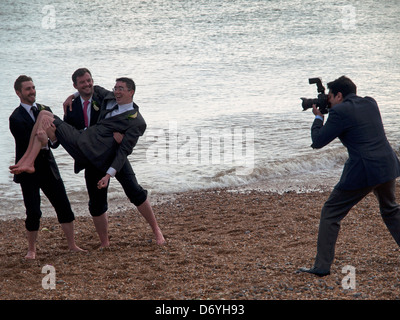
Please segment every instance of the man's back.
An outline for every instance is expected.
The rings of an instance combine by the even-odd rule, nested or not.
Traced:
[[[400,175],[400,164],[386,137],[380,114],[379,109],[374,99],[367,97],[363,98],[359,97],[354,94],[349,94],[342,103],[335,106],[330,110],[328,119],[323,127],[321,120],[315,120],[312,129],[313,148],[321,148],[337,137],[340,139],[344,146],[348,148],[349,158],[345,165],[341,179],[336,187],[339,189],[349,190],[356,189],[368,186],[373,186],[394,179]]]

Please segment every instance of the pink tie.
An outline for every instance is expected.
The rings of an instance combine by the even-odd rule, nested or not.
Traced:
[[[85,124],[85,127],[88,127],[88,118],[87,111],[89,103],[89,101],[84,101],[84,107],[83,111]]]

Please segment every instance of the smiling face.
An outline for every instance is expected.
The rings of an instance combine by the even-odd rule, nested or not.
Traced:
[[[21,83],[21,90],[16,90],[16,93],[20,99],[21,103],[24,103],[29,105],[33,105],[33,104],[36,100],[36,91],[35,86],[32,81],[25,81]]]
[[[127,104],[133,101],[134,90],[132,89],[128,89],[126,83],[122,81],[117,81],[114,88],[114,93],[116,100],[119,105]]]
[[[88,99],[93,95],[94,89],[93,84],[93,80],[91,76],[87,71],[83,76],[78,76],[76,79],[76,83],[74,83],[74,88],[78,90],[79,93],[83,99]]]

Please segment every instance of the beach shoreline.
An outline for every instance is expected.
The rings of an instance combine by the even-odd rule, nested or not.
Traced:
[[[25,261],[26,244],[23,218],[0,220],[1,255],[0,259],[1,281],[0,300],[178,300],[333,300],[387,300],[398,299],[400,295],[398,269],[399,249],[387,230],[379,214],[376,198],[371,194],[358,204],[343,221],[336,249],[336,257],[329,276],[320,278],[307,274],[299,274],[295,271],[301,267],[311,267],[314,260],[320,209],[329,195],[329,191],[289,192],[269,192],[243,188],[226,188],[192,191],[170,195],[161,200],[152,202],[158,220],[167,241],[167,246],[157,246],[150,228],[136,209],[121,207],[110,211],[110,226],[111,248],[104,250],[99,249],[98,239],[90,216],[76,216],[75,233],[77,244],[88,251],[84,253],[70,253],[59,225],[54,217],[43,217],[39,233],[37,259],[33,261]],[[55,266],[55,290],[47,290],[42,287],[42,268],[47,265]],[[355,269],[355,288],[345,288],[342,281],[348,275],[342,269],[352,265]]]

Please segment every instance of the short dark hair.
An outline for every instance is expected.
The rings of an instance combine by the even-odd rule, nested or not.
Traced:
[[[135,93],[136,85],[135,87],[135,83],[131,78],[125,77],[121,77],[116,79],[116,83],[118,81],[124,82],[129,90],[133,90]]]
[[[25,75],[21,75],[15,80],[14,85],[14,87],[15,91],[21,92],[22,87],[22,83],[28,81],[33,81],[31,77]]]
[[[357,88],[355,84],[349,78],[345,76],[342,76],[337,79],[333,81],[328,83],[328,87],[335,97],[340,91],[342,95],[344,99],[348,94],[352,93],[356,94]]]
[[[82,76],[86,73],[89,73],[92,78],[91,72],[86,68],[80,68],[76,70],[72,75],[72,80],[74,84],[77,84],[77,78]]]

